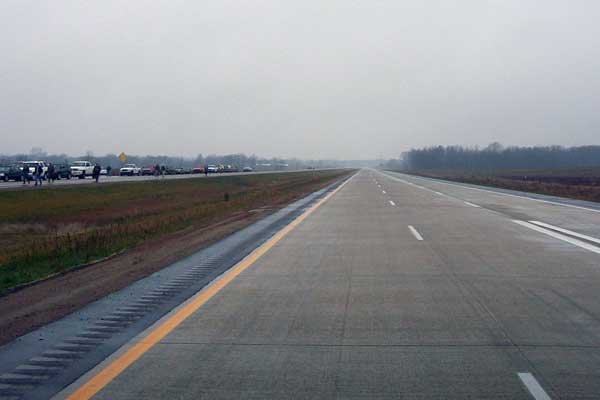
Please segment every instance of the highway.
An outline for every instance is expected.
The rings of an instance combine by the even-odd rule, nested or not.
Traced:
[[[600,392],[600,211],[591,207],[567,205],[438,182],[400,174],[364,169],[310,208],[254,252],[55,397],[73,399],[229,399],[233,398],[348,399],[597,399]]]

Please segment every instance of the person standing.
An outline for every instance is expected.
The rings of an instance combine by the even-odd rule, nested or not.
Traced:
[[[101,169],[100,165],[96,164],[93,169],[92,174],[93,178],[97,184],[99,182],[99,178]]]
[[[43,168],[41,163],[37,165],[35,173],[35,186],[42,186],[43,172],[44,174]]]
[[[106,174],[107,176],[111,176],[111,172],[112,168],[109,164],[106,168],[107,173]]]
[[[27,183],[29,186],[30,180],[29,174],[30,170],[29,167],[25,164],[23,164],[22,171],[22,179],[23,185]]]
[[[49,182],[54,182],[56,178],[55,172],[55,168],[53,163],[49,163],[46,176],[47,176],[48,183]]]

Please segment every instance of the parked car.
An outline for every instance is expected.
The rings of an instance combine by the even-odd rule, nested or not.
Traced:
[[[23,177],[22,173],[25,169],[27,171],[28,181],[32,181],[33,179],[33,168],[28,165],[27,165],[23,162],[19,162],[16,167],[21,173],[21,178],[18,180],[23,181],[22,177]]]
[[[21,181],[22,179],[22,172],[20,167],[18,166],[0,166],[0,180],[7,182],[11,180],[17,181]]]
[[[71,169],[69,165],[63,164],[58,164],[54,165],[54,176],[47,176],[47,179],[58,179],[56,180],[65,179],[71,179]]]
[[[70,169],[71,176],[76,177],[83,180],[87,176],[92,176],[94,167],[91,162],[82,160],[78,161],[74,161],[71,166]]]
[[[146,166],[141,169],[141,174],[146,176],[155,174],[155,166]]]
[[[142,171],[140,167],[138,167],[134,164],[125,164],[120,170],[120,175],[123,176],[133,176],[135,175],[140,176]]]
[[[238,168],[235,166],[230,165],[226,165],[224,168],[224,172],[229,173],[238,172]]]
[[[245,172],[251,172],[254,170],[251,167],[247,166],[245,167],[244,167],[242,171]]]
[[[205,170],[204,166],[197,166],[192,169],[192,174],[201,174],[205,172]]]
[[[210,173],[215,173],[219,172],[218,167],[214,165],[208,165],[207,168],[207,172]]]

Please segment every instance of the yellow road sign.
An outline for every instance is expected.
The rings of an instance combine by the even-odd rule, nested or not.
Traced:
[[[127,157],[125,153],[123,152],[121,152],[118,157],[121,162],[125,162],[127,159]]]

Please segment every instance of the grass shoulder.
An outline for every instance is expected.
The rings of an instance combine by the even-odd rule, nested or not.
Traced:
[[[0,254],[0,292],[63,272],[139,245],[149,240],[160,238],[188,229],[199,229],[226,219],[239,212],[285,204],[348,174],[347,170],[313,171],[278,174],[263,174],[200,179],[164,180],[55,188],[37,191],[16,191],[0,193],[0,245],[3,250]]]

